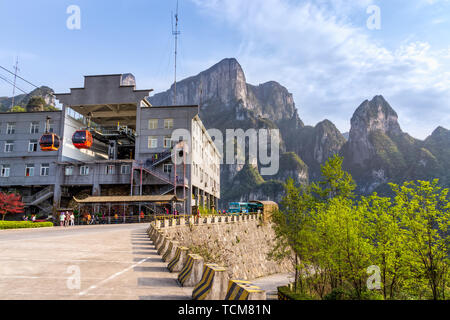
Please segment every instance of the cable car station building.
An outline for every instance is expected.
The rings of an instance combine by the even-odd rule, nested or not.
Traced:
[[[85,76],[84,88],[72,88],[69,93],[55,94],[62,106],[62,111],[15,113],[0,113],[0,191],[21,193],[28,213],[43,213],[49,215],[70,206],[75,199],[82,198],[83,204],[104,204],[105,200],[120,197],[121,203],[126,203],[127,199],[153,213],[163,213],[160,206],[165,204],[181,213],[191,214],[196,211],[198,206],[217,208],[220,195],[220,170],[221,156],[203,125],[198,113],[198,106],[153,106],[146,100],[152,90],[136,90],[134,75],[128,74]],[[60,146],[54,151],[42,151],[39,141],[52,141],[51,136],[57,136]],[[184,129],[191,134],[188,138],[172,137],[173,132],[178,129]],[[174,163],[175,154],[181,160]],[[150,204],[147,199],[153,199]]]

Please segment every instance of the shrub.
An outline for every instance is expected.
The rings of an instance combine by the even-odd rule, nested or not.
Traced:
[[[9,229],[13,229],[34,228],[53,227],[53,223],[51,222],[38,222],[34,223],[29,221],[25,221],[21,222],[17,221],[0,221],[0,230]]]
[[[297,293],[290,290],[288,286],[281,286],[283,287],[278,287],[278,290],[281,295],[283,295],[289,300],[315,300],[313,297],[305,293],[297,292]]]

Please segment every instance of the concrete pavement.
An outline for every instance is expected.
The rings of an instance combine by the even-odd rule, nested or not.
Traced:
[[[176,281],[178,274],[172,274],[168,272],[166,263],[162,261],[146,232],[148,225],[126,225],[76,226],[78,227],[13,230],[0,230],[0,300],[162,300],[191,300],[192,288],[181,288]],[[279,274],[251,281],[266,291],[268,299],[276,299],[276,287],[292,282],[293,274]]]
[[[146,233],[147,225],[145,225],[89,226],[66,228],[53,228],[26,230],[8,230],[0,231],[0,299],[33,300],[48,299],[79,300],[129,300],[146,299],[187,300],[191,298],[192,289],[181,288],[176,282],[177,275],[167,272],[166,263],[162,262]]]
[[[295,275],[294,273],[288,273],[284,274],[277,274],[262,278],[251,281],[251,283],[257,286],[266,291],[267,300],[278,300],[278,293],[277,288],[281,286],[285,286],[294,281]]]

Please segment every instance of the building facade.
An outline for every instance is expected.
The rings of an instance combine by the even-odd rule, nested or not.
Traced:
[[[189,214],[201,206],[209,208],[217,207],[220,196],[220,171],[221,155],[203,125],[198,113],[198,106],[152,106],[146,99],[152,90],[136,90],[134,77],[130,74],[86,76],[84,87],[71,89],[69,93],[55,94],[62,107],[62,111],[21,113],[0,113],[0,190],[8,192],[16,192],[22,195],[28,212],[50,214],[62,208],[70,207],[74,198],[82,195],[99,196],[174,195],[183,200],[183,205],[175,210]],[[57,134],[61,139],[61,145],[58,151],[45,152],[40,150],[39,139],[46,132],[46,118],[50,118],[49,132]],[[92,132],[94,142],[91,148],[77,149],[72,142],[72,136],[79,130]]]

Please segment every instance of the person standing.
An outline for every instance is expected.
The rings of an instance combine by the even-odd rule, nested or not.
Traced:
[[[60,226],[63,227],[65,222],[65,214],[66,213],[62,212],[60,214]]]
[[[70,215],[70,226],[75,226],[75,217],[73,211]]]

